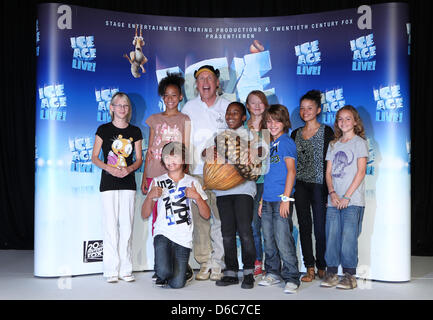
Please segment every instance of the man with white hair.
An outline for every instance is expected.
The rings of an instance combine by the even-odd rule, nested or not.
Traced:
[[[204,161],[201,156],[202,151],[213,144],[213,140],[219,131],[226,129],[225,114],[229,101],[217,95],[217,90],[220,84],[219,79],[219,70],[209,65],[204,65],[194,72],[194,76],[196,80],[196,85],[199,95],[195,98],[187,102],[181,111],[190,117],[191,121],[191,147],[193,150],[193,157],[192,166],[190,173],[199,180],[203,186],[203,171]],[[206,190],[208,199],[207,202],[211,210],[211,220],[206,220],[201,217],[195,204],[192,204],[192,208],[194,223],[194,230],[193,245],[194,257],[200,265],[200,270],[196,276],[196,280],[219,280],[222,276],[222,269],[224,269],[224,254],[223,241],[221,231],[221,223],[216,202],[216,195],[210,190]]]

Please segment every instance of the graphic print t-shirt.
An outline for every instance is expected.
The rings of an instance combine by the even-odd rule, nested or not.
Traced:
[[[176,115],[170,116],[163,115],[162,113],[152,114],[146,121],[147,125],[154,130],[154,137],[153,144],[148,147],[149,158],[150,162],[146,164],[146,177],[153,178],[161,175],[167,172],[160,162],[163,148],[165,144],[175,141],[185,143],[185,130],[186,122],[190,121],[189,117],[181,112]]]
[[[162,197],[158,198],[157,215],[157,219],[154,226],[154,236],[159,235],[163,235],[172,241],[186,248],[192,248],[193,221],[190,203],[191,199],[186,198],[185,192],[187,187],[191,187],[193,182],[197,191],[201,196],[203,200],[207,200],[207,196],[203,190],[201,184],[193,177],[186,174],[177,184],[166,174],[153,179],[150,189],[155,184],[163,189]]]
[[[117,128],[111,122],[99,126],[96,133],[103,141],[102,145],[103,161],[108,165],[119,168],[128,166],[132,164],[135,153],[135,149],[134,145],[136,141],[142,140],[142,134],[139,128],[130,124],[125,128]],[[136,185],[134,172],[123,178],[118,178],[113,176],[106,171],[102,169],[101,176],[100,191],[119,190],[136,190]]]
[[[332,161],[332,180],[334,189],[339,197],[343,196],[351,184],[357,172],[357,162],[358,158],[364,157],[368,158],[368,150],[367,141],[358,136],[354,136],[351,140],[345,143],[338,141],[333,145],[329,145],[326,157],[326,161]],[[349,205],[365,206],[365,178],[352,195]],[[330,196],[328,196],[328,206],[333,206]]]
[[[291,158],[295,160],[295,168],[297,164],[297,151],[295,142],[287,134],[283,134],[277,139],[271,142],[270,149],[270,166],[269,171],[264,178],[264,185],[263,200],[272,202],[281,201],[280,195],[284,193],[285,189],[286,178],[288,173],[285,161],[286,158]],[[293,194],[295,190],[295,181],[291,194]]]

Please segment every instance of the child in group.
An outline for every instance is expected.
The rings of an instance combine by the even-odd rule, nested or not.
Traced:
[[[284,105],[274,104],[264,114],[265,124],[271,135],[270,156],[270,166],[269,171],[264,178],[264,187],[262,204],[259,208],[259,214],[262,219],[262,230],[264,238],[266,274],[258,284],[264,286],[270,286],[280,282],[280,277],[285,281],[284,293],[296,293],[300,283],[299,279],[298,262],[296,254],[295,242],[291,232],[293,228],[292,220],[293,204],[293,197],[295,182],[297,155],[295,142],[286,134],[291,126],[288,110]]]
[[[149,127],[149,131],[148,150],[146,154],[145,161],[144,170],[141,187],[142,193],[146,195],[153,178],[161,175],[167,172],[165,168],[161,163],[161,157],[162,147],[166,144],[172,141],[176,141],[184,143],[188,149],[190,138],[190,118],[178,110],[178,104],[183,100],[182,91],[182,86],[185,80],[180,74],[174,73],[167,73],[167,76],[160,81],[158,87],[158,93],[162,98],[166,107],[165,111],[151,115],[147,118],[146,123]],[[152,218],[152,233],[157,216],[157,208],[155,202]],[[156,274],[151,278],[156,281]]]
[[[191,200],[197,204],[201,216],[208,220],[210,216],[210,209],[205,201],[207,197],[197,179],[185,173],[186,167],[186,152],[185,145],[179,142],[170,142],[162,148],[161,164],[166,168],[167,173],[154,178],[150,186],[150,190],[142,206],[141,214],[143,218],[149,217],[157,200],[157,208],[158,212],[154,232],[155,266],[157,278],[155,284],[160,287],[168,284],[171,288],[181,288],[185,286],[187,279],[188,262],[192,246],[193,220],[190,208]]]
[[[305,126],[299,128],[293,131],[291,135],[296,144],[298,159],[297,164],[295,202],[296,212],[298,220],[300,233],[300,239],[304,263],[307,272],[300,280],[304,282],[312,282],[315,278],[315,266],[317,266],[319,278],[322,279],[325,273],[326,263],[324,258],[326,245],[325,232],[327,191],[325,178],[326,164],[325,158],[329,143],[334,137],[333,131],[329,126],[319,123],[317,118],[321,111],[321,92],[317,90],[310,90],[300,98],[300,108],[299,112],[301,119],[305,122]],[[312,239],[313,221],[314,225],[315,253],[316,260],[313,253],[313,243]]]
[[[362,121],[357,110],[352,105],[346,105],[337,111],[334,126],[335,138],[330,144],[326,157],[327,164],[326,175],[326,182],[329,190],[328,201],[328,206],[326,214],[326,247],[325,258],[327,265],[325,280],[321,283],[321,287],[336,287],[342,289],[354,289],[357,285],[355,275],[358,262],[358,238],[361,232],[365,203],[365,189],[364,180],[368,155],[368,148]],[[340,282],[337,274],[341,263],[344,275]]]
[[[256,139],[262,139],[263,119],[263,113],[269,108],[269,104],[265,95],[261,90],[253,90],[248,95],[246,101],[246,106],[250,115],[250,117],[244,126],[250,129]],[[254,199],[253,216],[253,222],[252,224],[254,240],[256,251],[256,258],[255,263],[254,276],[258,276],[262,274],[263,270],[262,268],[263,254],[262,234],[261,229],[261,219],[258,214],[258,210],[263,191],[263,187],[264,175],[261,175],[256,182],[256,188],[257,192]]]
[[[240,237],[243,268],[243,279],[241,287],[245,289],[250,289],[254,287],[254,263],[256,254],[252,229],[254,197],[256,193],[256,185],[255,181],[247,180],[246,181],[234,187],[227,190],[213,190],[216,196],[217,201],[217,205],[221,220],[221,230],[223,239],[225,268],[222,279],[216,281],[216,286],[227,286],[239,283],[238,276],[239,267],[237,251],[236,232]],[[246,108],[241,102],[233,102],[228,105],[226,112],[225,119],[229,130],[233,130],[242,140],[246,142],[253,139],[251,132],[242,126],[246,118]],[[249,159],[239,159],[239,162],[247,162]]]
[[[103,242],[104,246],[103,265],[103,275],[110,284],[116,282],[120,279],[129,282],[135,280],[132,271],[131,238],[134,213],[136,186],[134,171],[142,165],[142,134],[139,128],[130,124],[132,109],[130,98],[124,93],[118,92],[112,96],[110,104],[110,114],[113,121],[99,126],[96,133],[92,156],[92,162],[97,166],[102,169],[100,187],[103,209]],[[98,158],[102,148],[103,154],[103,161]],[[135,162],[132,160],[135,152]]]
[[[162,98],[166,107],[165,111],[151,115],[147,118],[146,123],[149,127],[149,133],[148,150],[146,154],[144,170],[141,187],[143,194],[147,194],[149,186],[153,178],[168,172],[161,163],[162,147],[169,142],[176,141],[184,143],[187,149],[190,141],[190,121],[189,117],[178,110],[178,104],[183,100],[182,91],[182,86],[185,80],[180,74],[172,73],[167,73],[167,76],[160,81],[158,87],[158,93]],[[156,219],[156,206],[154,209],[153,224]]]

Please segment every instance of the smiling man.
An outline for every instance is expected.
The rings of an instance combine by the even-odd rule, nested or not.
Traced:
[[[220,85],[219,79],[220,71],[209,65],[204,65],[194,72],[194,76],[196,80],[196,85],[199,95],[194,99],[187,102],[182,110],[182,112],[190,117],[191,121],[191,146],[193,149],[193,161],[190,172],[195,177],[203,184],[203,170],[204,162],[201,156],[202,151],[213,144],[213,138],[222,130],[226,129],[225,114],[229,101],[217,95],[217,90]],[[200,217],[197,206],[192,205],[192,209],[194,222],[194,234],[193,243],[194,257],[200,265],[200,270],[196,277],[197,280],[219,280],[222,276],[222,270],[225,266],[223,260],[224,255],[223,242],[221,232],[221,223],[218,210],[216,204],[216,196],[211,190],[205,190],[208,198],[207,202],[212,211],[212,219],[206,220]]]

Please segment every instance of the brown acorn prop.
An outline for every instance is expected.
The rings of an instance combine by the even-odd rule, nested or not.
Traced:
[[[204,184],[203,189],[207,189],[210,190],[214,189],[219,190],[226,190],[234,187],[240,184],[246,180],[238,173],[238,172],[234,166],[220,159],[212,163],[206,162],[204,166],[203,172]]]
[[[230,163],[234,165],[236,169],[239,173],[244,179],[249,180],[256,181],[260,177],[262,169],[262,165],[261,161],[253,161],[253,163],[248,162],[248,156],[250,152],[250,142],[244,141],[235,131],[231,130],[226,130],[215,138],[218,154]]]

